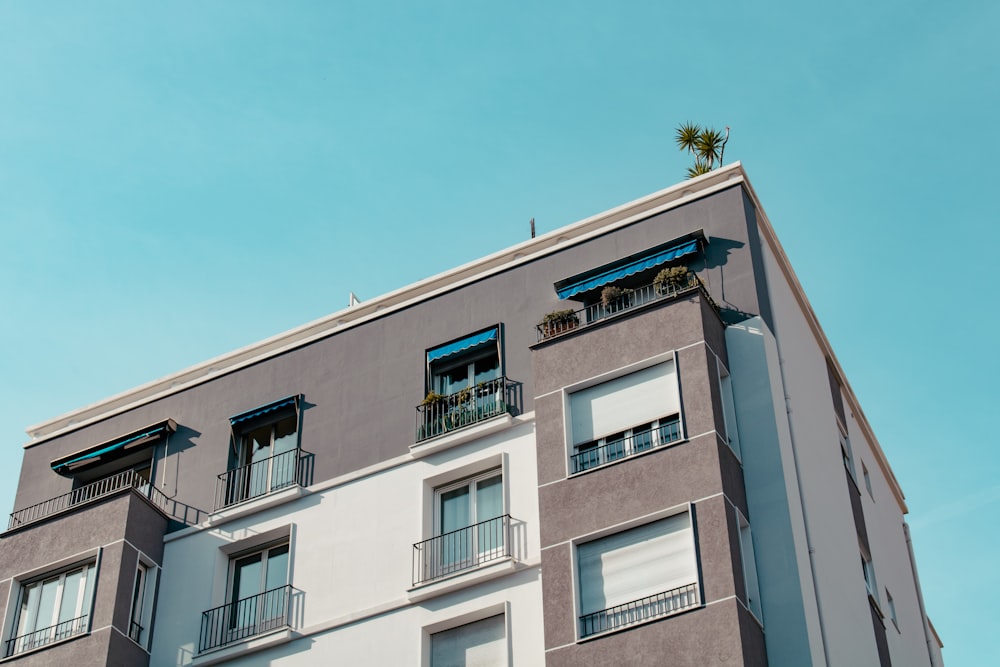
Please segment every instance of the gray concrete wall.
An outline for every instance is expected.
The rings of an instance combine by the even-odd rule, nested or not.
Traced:
[[[15,506],[20,508],[69,491],[72,482],[51,472],[48,462],[170,416],[180,425],[167,446],[157,447],[157,485],[166,495],[203,511],[213,510],[215,477],[226,470],[230,433],[228,417],[288,395],[303,393],[305,401],[301,432],[302,447],[315,454],[315,481],[347,473],[407,452],[414,439],[415,408],[425,394],[424,351],[429,348],[498,322],[504,323],[507,376],[525,384],[525,410],[530,412],[534,395],[528,346],[535,342],[534,325],[550,310],[574,305],[559,302],[552,286],[555,281],[650,248],[702,227],[710,240],[707,252],[690,265],[700,273],[726,312],[756,312],[758,296],[751,261],[742,189],[734,187],[547,256],[260,363],[26,449]]]

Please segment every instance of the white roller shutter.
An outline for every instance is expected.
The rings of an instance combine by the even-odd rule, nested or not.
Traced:
[[[572,443],[579,444],[669,415],[679,413],[679,397],[673,361],[669,361],[570,394]]]
[[[505,629],[505,618],[502,614],[431,635],[432,667],[502,667],[507,665]]]
[[[581,595],[581,614],[588,614],[638,600],[696,582],[697,578],[689,514],[685,513],[583,544],[578,547],[578,559]]]

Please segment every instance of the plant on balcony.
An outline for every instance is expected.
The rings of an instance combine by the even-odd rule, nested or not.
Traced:
[[[545,338],[573,329],[579,324],[579,318],[575,311],[571,309],[550,312],[544,316],[541,324],[543,329],[543,334]]]
[[[681,265],[663,269],[655,277],[653,283],[658,294],[665,295],[683,288],[689,285],[690,281],[690,270],[685,266]]]
[[[622,299],[633,292],[629,289],[623,289],[613,285],[609,285],[602,290],[601,295],[601,304],[606,308],[616,307],[621,308],[627,307],[629,303],[622,303]]]
[[[422,406],[429,406],[436,405],[444,401],[446,397],[434,391],[429,391],[421,403]]]

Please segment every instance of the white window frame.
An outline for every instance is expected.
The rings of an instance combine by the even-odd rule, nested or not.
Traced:
[[[867,594],[870,596],[877,606],[879,606],[878,587],[873,564],[871,558],[862,552],[861,555],[862,568]]]
[[[433,506],[433,538],[441,538],[445,533],[441,524],[442,506],[442,497],[448,492],[463,488],[468,488],[470,525],[455,530],[464,530],[481,523],[492,521],[508,514],[507,499],[507,481],[504,466],[497,466],[485,471],[435,488]],[[472,530],[470,547],[468,556],[444,566],[437,562],[445,554],[429,555],[434,562],[429,566],[444,571],[448,574],[455,574],[475,568],[484,563],[493,562],[501,558],[504,550],[512,548],[507,543],[507,536],[501,521],[499,544],[494,548],[480,551],[480,531]],[[500,478],[501,508],[500,514],[480,521],[477,516],[477,487],[480,482]],[[439,579],[440,575],[424,580],[429,581]],[[496,534],[491,534],[491,541]]]
[[[98,557],[93,557],[62,567],[57,567],[37,575],[30,575],[19,581],[15,578],[14,583],[19,586],[9,637],[5,645],[4,655],[8,657],[35,651],[89,632],[92,621],[94,594],[98,572]],[[32,601],[30,597],[31,590],[54,581],[56,587],[50,617],[43,621],[36,617],[30,626],[22,626],[25,612],[37,616],[40,599]],[[66,577],[81,571],[81,578],[71,617],[62,622],[58,620],[62,615],[63,608],[62,599]],[[60,626],[77,621],[67,629],[59,630]],[[29,605],[34,609],[25,609]]]
[[[128,635],[130,639],[148,651],[152,633],[153,611],[159,579],[159,567],[140,555],[137,563],[135,579],[133,586],[132,604],[129,617],[130,621]],[[138,626],[138,634],[134,631]]]
[[[226,622],[228,632],[242,635],[244,641],[267,633],[286,624],[286,614],[270,617],[264,617],[266,600],[254,605],[254,616],[251,623],[240,624],[240,618],[233,618],[239,602],[250,598],[238,598],[238,591],[236,585],[237,564],[241,561],[258,554],[261,554],[260,591],[254,598],[275,589],[267,589],[268,561],[272,557],[270,552],[276,549],[284,548],[287,556],[283,583],[280,587],[287,587],[290,583],[292,553],[290,540],[285,538],[230,555],[228,566],[228,579],[225,604],[229,607]],[[286,590],[283,601],[284,609],[288,609],[290,602],[287,598],[289,594]],[[281,623],[274,623],[280,619]],[[248,628],[255,629],[250,632]]]

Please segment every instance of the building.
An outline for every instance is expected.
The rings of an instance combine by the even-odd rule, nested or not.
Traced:
[[[0,586],[5,660],[20,665],[536,665],[941,666],[940,645],[924,609],[907,529],[903,494],[741,166],[737,163],[29,429],[14,511],[0,541]]]

